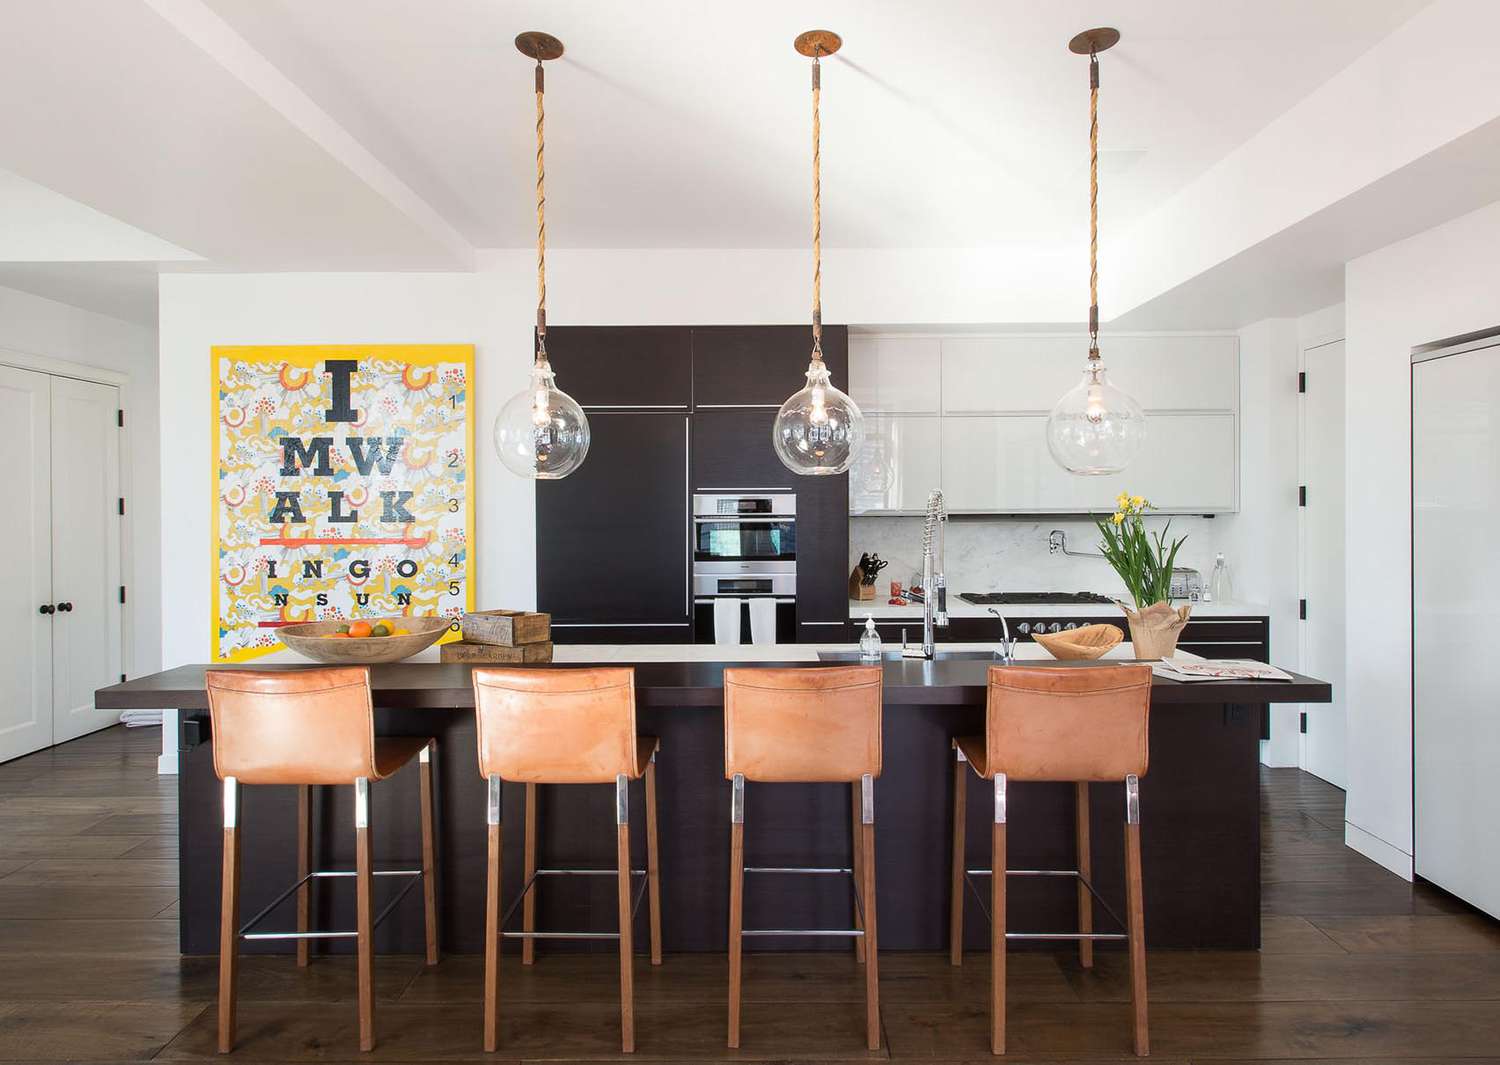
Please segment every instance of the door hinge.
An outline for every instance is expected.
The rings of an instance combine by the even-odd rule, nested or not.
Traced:
[[[1305,372],[1299,372],[1298,377],[1298,390],[1299,394],[1306,393],[1306,378],[1307,376]]]
[[[120,680],[123,684],[127,680],[127,676],[124,672],[120,676]]]
[[[122,604],[126,603],[127,598],[126,593],[126,586],[121,585],[119,589],[119,602]]]
[[[1299,620],[1307,620],[1307,601],[1305,598],[1299,600]]]
[[[124,497],[119,497],[118,502],[118,514],[123,517],[126,513],[126,506]]]
[[[117,409],[117,427],[124,427],[125,423],[125,412],[121,409]]]
[[[1307,487],[1304,485],[1300,485],[1298,489],[1298,503],[1299,507],[1307,507]]]
[[[1304,734],[1307,732],[1307,724],[1308,716],[1306,712],[1300,713],[1299,731]]]

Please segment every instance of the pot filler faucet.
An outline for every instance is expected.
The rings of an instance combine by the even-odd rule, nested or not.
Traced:
[[[929,495],[923,529],[923,552],[922,569],[923,591],[923,635],[919,655],[911,655],[904,647],[902,654],[932,660],[935,656],[936,629],[948,627],[948,618],[946,608],[946,579],[943,573],[944,527],[948,518],[941,490],[933,490]]]

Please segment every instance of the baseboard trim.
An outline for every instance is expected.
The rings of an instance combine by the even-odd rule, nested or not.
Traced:
[[[1347,821],[1345,825],[1345,842],[1347,846],[1406,880],[1411,882],[1414,878],[1412,855]]]

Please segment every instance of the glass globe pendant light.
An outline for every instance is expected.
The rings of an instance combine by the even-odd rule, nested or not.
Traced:
[[[1119,473],[1137,454],[1145,439],[1145,413],[1133,398],[1110,383],[1100,355],[1098,340],[1098,100],[1099,74],[1097,53],[1116,44],[1121,35],[1113,28],[1098,28],[1079,34],[1069,42],[1070,51],[1090,56],[1090,149],[1090,295],[1088,355],[1080,382],[1064,394],[1050,413],[1046,426],[1048,448],[1055,461],[1073,474],[1089,476]]]
[[[590,445],[590,426],[585,412],[573,398],[557,388],[546,350],[545,201],[544,137],[544,61],[561,57],[564,45],[556,38],[540,32],[525,32],[515,38],[516,49],[536,61],[535,74],[537,165],[536,197],[538,298],[534,362],[528,387],[505,403],[493,426],[494,449],[506,467],[519,476],[542,480],[560,479],[575,471],[583,463]]]
[[[821,200],[820,177],[820,56],[834,54],[842,44],[840,36],[830,31],[813,29],[798,36],[793,45],[799,53],[812,58],[813,168],[813,283],[812,350],[805,385],[780,407],[773,426],[773,447],[780,461],[797,475],[837,475],[846,472],[859,451],[864,418],[856,402],[833,385],[821,349]]]

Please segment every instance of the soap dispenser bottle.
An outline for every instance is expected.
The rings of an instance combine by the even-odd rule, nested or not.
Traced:
[[[882,640],[877,630],[872,616],[867,615],[864,630],[859,641],[859,647],[861,660],[869,662],[880,662],[882,657]]]

